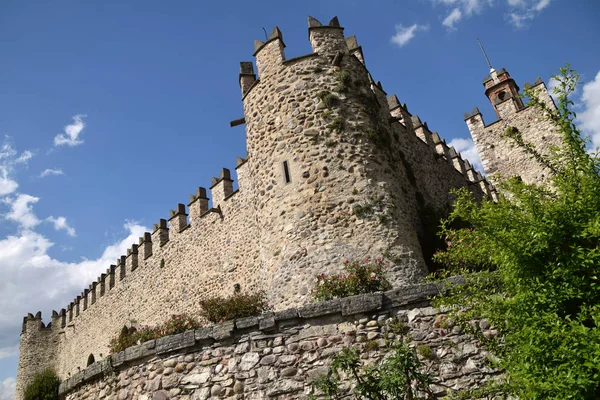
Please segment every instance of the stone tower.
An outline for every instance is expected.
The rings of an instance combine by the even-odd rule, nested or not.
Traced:
[[[232,171],[224,167],[208,189],[199,186],[186,206],[181,203],[134,244],[65,308],[53,313],[51,325],[44,326],[39,315],[25,317],[21,339],[17,399],[36,371],[52,366],[63,380],[69,376],[86,379],[78,372],[91,361],[100,361],[109,352],[108,343],[134,320],[141,325],[156,325],[181,312],[198,316],[203,298],[231,295],[237,286],[244,292],[264,291],[276,312],[308,303],[316,275],[342,272],[345,260],[382,257],[390,266],[387,277],[396,288],[416,282],[427,273],[426,261],[436,249],[433,242],[439,218],[451,207],[451,188],[465,187],[479,198],[495,196],[495,189],[456,151],[394,95],[387,96],[381,83],[374,81],[366,67],[363,52],[354,36],[346,37],[336,17],[325,26],[310,16],[308,31],[312,53],[291,59],[285,57],[283,35],[277,26],[265,42],[254,41],[255,62],[242,62],[239,77],[244,116],[232,124],[246,123],[247,157],[238,159],[235,171],[239,187],[234,191]]]
[[[393,265],[390,277],[396,286],[417,281],[427,273],[420,241],[423,208],[428,204],[442,209],[449,205],[448,190],[453,187],[470,185],[466,175],[459,172],[459,156],[438,139],[436,144],[426,125],[416,117],[415,122],[405,108],[390,104],[380,83],[374,81],[365,66],[362,50],[353,36],[346,38],[337,18],[324,25],[309,16],[309,38],[313,53],[286,60],[282,32],[275,27],[266,42],[254,41],[258,79],[250,62],[241,63],[240,81],[247,137],[248,170],[252,175],[258,231],[255,240],[259,241],[264,286],[274,302],[282,307],[294,305],[306,298],[316,274],[323,272],[339,272],[344,260],[386,256]],[[441,146],[442,155],[436,153],[435,145]],[[424,150],[427,156],[418,156]]]
[[[360,50],[351,51],[336,17],[327,26],[310,17],[309,22],[309,39],[314,53],[286,60],[282,33],[276,26],[266,42],[255,41],[255,56],[259,79],[255,78],[251,62],[242,63],[240,78],[246,124],[248,164],[254,186],[259,231],[255,240],[259,241],[263,268],[265,290],[271,294],[274,302],[284,307],[298,303],[299,299],[307,295],[316,273],[337,271],[343,264],[344,259],[361,259],[385,254],[406,255],[405,262],[397,264],[396,284],[414,282],[425,274],[418,238],[409,211],[403,206],[407,201],[398,186],[409,178],[401,163],[395,164],[383,142],[377,145],[376,134],[384,141],[391,139],[389,111],[385,97],[379,98],[373,89],[369,74],[357,56]],[[360,209],[382,217],[357,219],[352,210]],[[379,223],[384,216],[390,221]]]
[[[516,128],[521,134],[526,143],[535,144],[537,151],[543,154],[547,154],[551,146],[559,144],[559,138],[552,123],[536,109],[524,105],[519,91],[519,87],[514,80],[504,68],[497,71],[490,66],[490,74],[482,80],[486,96],[492,104],[498,119],[494,122],[486,125],[478,108],[474,109],[472,113],[465,113],[465,120],[483,164],[486,173],[493,181],[495,173],[506,178],[519,175],[527,183],[536,183],[544,180],[548,172],[536,161],[526,154],[504,135],[508,127]],[[538,77],[533,85],[526,82],[525,86],[532,89],[543,102],[553,109],[557,109],[543,81]]]

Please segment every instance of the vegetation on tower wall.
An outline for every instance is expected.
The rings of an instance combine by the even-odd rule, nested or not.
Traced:
[[[498,358],[497,366],[506,371],[505,378],[477,392],[466,393],[461,398],[480,398],[498,391],[524,399],[600,399],[600,159],[597,152],[588,152],[588,141],[575,126],[569,95],[575,90],[579,76],[567,65],[557,77],[557,110],[538,99],[534,90],[525,91],[531,106],[538,107],[543,115],[554,123],[561,137],[561,145],[542,155],[533,144],[525,141],[516,128],[508,127],[505,136],[547,169],[548,182],[537,184],[527,184],[517,177],[498,177],[503,195],[497,203],[489,202],[478,203],[464,190],[456,191],[457,200],[449,218],[443,221],[441,234],[447,242],[448,249],[434,257],[446,266],[445,272],[438,275],[440,284],[445,282],[448,290],[436,298],[436,305],[450,310],[450,318],[467,332],[478,336]],[[500,334],[486,337],[473,327],[472,320],[486,318]],[[442,279],[452,275],[462,275],[465,283],[458,285]],[[453,227],[456,221],[466,224],[460,230]]]
[[[58,389],[60,381],[55,371],[51,369],[47,369],[34,376],[32,381],[26,387],[23,396],[23,400],[58,400]]]

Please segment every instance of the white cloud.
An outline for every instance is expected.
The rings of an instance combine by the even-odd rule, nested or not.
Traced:
[[[506,16],[506,17],[510,24],[519,29],[526,27],[528,22],[534,19],[539,15],[541,11],[548,7],[552,0],[523,0],[519,1],[509,0],[510,9]]]
[[[68,235],[73,237],[77,235],[75,229],[68,224],[66,218],[61,216],[55,218],[51,216],[46,219],[46,221],[53,223],[56,230],[64,230],[66,231]]]
[[[80,114],[72,117],[74,121],[73,123],[65,126],[64,129],[64,133],[57,134],[54,139],[54,145],[56,146],[67,145],[73,147],[82,144],[83,140],[79,138],[79,136],[85,127],[86,125],[83,119],[87,115]]]
[[[33,157],[33,153],[31,151],[27,150],[26,149],[15,161],[15,163],[26,163]]]
[[[18,158],[17,153],[12,143],[12,138],[9,136],[5,136],[3,144],[0,147],[0,198],[16,191],[19,185],[18,184],[11,175],[12,175],[16,167],[21,164],[25,164],[32,158],[33,154],[31,151],[27,150],[22,153]]]
[[[538,12],[543,10],[544,9],[550,4],[551,0],[540,0],[534,7],[535,10],[538,11]]]
[[[60,169],[46,169],[40,174],[40,178],[43,178],[49,176],[53,176],[64,175],[64,172]]]
[[[13,198],[6,198],[1,201],[10,206],[10,211],[3,216],[7,219],[11,220],[19,224],[22,229],[29,229],[34,227],[39,224],[39,220],[34,213],[31,206],[39,201],[39,198],[25,194],[19,194]]]
[[[475,147],[474,143],[472,139],[456,138],[451,140],[448,144],[449,146],[453,146],[457,152],[461,153],[462,158],[469,161],[473,166],[477,170],[484,173],[483,167],[477,151]]]
[[[454,25],[462,18],[462,13],[459,8],[454,8],[450,13],[443,21],[442,24],[448,28],[450,29],[454,29]]]
[[[556,102],[557,101],[557,97],[554,93],[554,89],[558,87],[559,83],[560,82],[553,77],[551,77],[547,82],[547,88],[550,95],[555,101]]]
[[[589,135],[592,140],[592,146],[595,148],[600,146],[600,71],[593,80],[583,85],[580,101],[580,106],[583,111],[577,113],[577,121],[584,134]]]
[[[13,400],[15,395],[16,385],[16,379],[13,377],[9,377],[0,382],[0,400]]]
[[[0,196],[4,196],[8,194],[13,193],[18,187],[18,183],[15,181],[9,178],[8,175],[7,171],[0,167]]]
[[[3,275],[11,278],[0,280],[0,307],[3,311],[0,315],[0,354],[14,353],[14,348],[18,343],[22,319],[28,312],[35,313],[42,309],[45,323],[49,322],[51,307],[57,310],[65,307],[79,293],[93,281],[132,246],[148,228],[133,222],[125,222],[126,237],[106,247],[101,256],[94,259],[88,259],[75,263],[69,263],[51,257],[47,252],[54,244],[47,238],[40,234],[31,230],[25,230],[16,235],[12,235],[0,240],[0,263]]]
[[[419,25],[415,23],[411,26],[405,27],[401,24],[397,24],[395,27],[396,33],[392,36],[391,41],[395,44],[401,47],[405,45],[412,39],[413,39],[417,32],[423,31],[427,31],[429,27],[426,25]]]
[[[444,8],[444,14],[441,24],[449,30],[456,30],[458,24],[468,18],[481,13],[487,9],[494,7],[497,9],[502,8],[505,13],[507,22],[518,28],[522,28],[526,26],[528,22],[539,16],[540,12],[549,6],[552,0],[507,0],[499,3],[492,0],[431,0],[433,4]]]
[[[19,353],[19,345],[15,345],[13,346],[0,349],[0,359],[17,356]]]

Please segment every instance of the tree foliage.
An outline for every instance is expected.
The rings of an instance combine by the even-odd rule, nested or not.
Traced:
[[[458,191],[455,206],[448,219],[442,222],[442,235],[447,239],[448,249],[436,255],[436,260],[446,265],[446,272],[437,276],[463,275],[465,284],[458,285],[447,282],[447,291],[437,297],[435,305],[449,307],[453,320],[469,331],[469,321],[486,317],[500,333],[496,338],[481,337],[499,358],[498,366],[506,371],[504,390],[523,399],[600,399],[600,161],[597,154],[587,152],[588,140],[581,135],[574,122],[576,115],[570,110],[573,103],[569,98],[578,83],[579,76],[567,65],[556,78],[559,84],[556,90],[558,104],[556,110],[537,97],[535,89],[526,91],[531,106],[540,108],[540,114],[554,122],[562,143],[547,153],[540,152],[534,144],[526,142],[517,129],[508,126],[506,136],[548,170],[547,182],[527,185],[517,177],[499,178],[499,187],[503,194],[497,203],[489,202],[478,203],[465,191]],[[465,228],[453,229],[458,220]]]
[[[23,398],[25,400],[58,400],[58,390],[60,381],[56,373],[51,369],[47,369],[35,375],[32,381],[26,387],[24,391]]]
[[[413,348],[409,347],[403,336],[404,328],[401,324],[392,320],[386,327],[394,338],[386,343],[381,351],[387,353],[381,361],[376,364],[367,365],[363,364],[359,350],[355,347],[346,347],[333,356],[328,373],[318,377],[312,383],[312,389],[309,399],[324,398],[328,400],[335,400],[350,397],[352,392],[355,399],[389,400],[403,400],[436,399],[429,387],[432,378],[421,370],[425,368]],[[316,397],[316,392],[322,397]]]

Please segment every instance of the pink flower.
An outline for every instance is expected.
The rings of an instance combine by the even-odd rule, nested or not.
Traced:
[[[448,240],[447,245],[449,248],[452,244],[452,242],[450,241],[449,242]]]
[[[377,262],[381,263],[383,261],[382,258],[378,258],[377,261]]]

